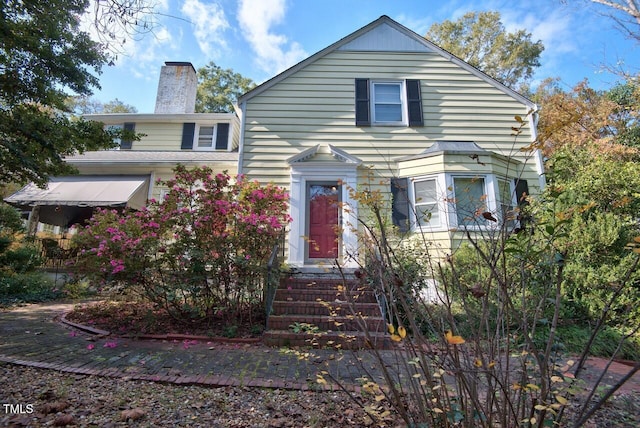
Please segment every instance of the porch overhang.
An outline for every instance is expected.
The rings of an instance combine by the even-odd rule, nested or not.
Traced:
[[[39,206],[39,222],[61,226],[68,226],[88,218],[95,207],[114,208],[125,208],[139,209],[146,205],[149,186],[149,176],[127,176],[102,175],[98,176],[68,176],[51,178],[46,188],[40,188],[32,183],[3,200],[8,203],[20,209],[32,209]]]

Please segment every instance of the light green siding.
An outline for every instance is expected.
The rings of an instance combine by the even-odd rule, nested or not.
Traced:
[[[146,134],[138,141],[134,141],[132,145],[132,150],[162,151],[175,150],[180,150],[180,146],[182,135],[182,123],[136,123],[136,133]]]
[[[481,147],[505,156],[514,156],[525,164],[524,154],[518,149],[531,143],[531,135],[527,124],[516,139],[511,129],[519,124],[514,119],[515,114],[526,117],[528,107],[490,84],[437,54],[428,53],[372,52],[355,52],[333,51],[247,101],[243,161],[243,169],[250,177],[265,182],[287,183],[289,175],[286,159],[309,147],[319,144],[331,144],[361,159],[364,165],[371,165],[380,175],[388,177],[397,172],[392,165],[397,158],[417,154],[430,146],[435,140],[474,141]],[[416,128],[376,126],[355,127],[354,78],[387,79],[420,79],[425,126]],[[529,160],[526,164],[526,175],[535,187],[537,180],[534,163]]]
[[[287,160],[311,147],[331,145],[362,161],[358,171],[358,189],[380,190],[387,201],[391,200],[389,177],[417,177],[436,173],[487,174],[508,177],[519,177],[528,181],[531,194],[539,190],[539,178],[536,154],[520,150],[531,144],[533,137],[528,116],[531,105],[500,87],[437,53],[425,52],[360,52],[333,50],[269,84],[268,88],[248,97],[244,106],[244,138],[241,156],[242,173],[263,183],[272,182],[288,188],[291,184],[291,169]],[[399,80],[420,79],[424,126],[372,126],[360,127],[355,125],[355,78]],[[401,161],[405,157],[416,157],[438,140],[460,142],[474,142],[489,153],[477,159],[465,154],[448,154]],[[458,245],[460,232],[440,227],[432,231],[422,227],[434,256],[442,257]],[[514,129],[520,125],[515,118],[516,114],[526,120],[518,136],[514,136]],[[368,215],[363,206],[358,208],[361,218]]]

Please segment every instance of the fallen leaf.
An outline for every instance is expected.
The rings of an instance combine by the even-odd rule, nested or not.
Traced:
[[[54,426],[60,426],[75,425],[74,417],[72,415],[66,414],[61,414],[56,417],[53,423]]]
[[[52,401],[54,402],[47,403],[43,405],[41,409],[42,413],[46,414],[53,413],[61,412],[69,406],[69,403],[65,401]]]
[[[130,420],[134,420],[132,421],[138,420],[144,417],[146,412],[143,409],[139,408],[136,408],[128,410],[123,410],[121,413],[121,420],[125,421]]]
[[[452,330],[447,330],[445,334],[446,341],[450,344],[453,345],[457,345],[465,343],[465,340],[460,336],[454,336],[451,331]]]

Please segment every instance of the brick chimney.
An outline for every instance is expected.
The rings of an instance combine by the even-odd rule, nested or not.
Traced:
[[[161,70],[158,87],[155,109],[155,114],[160,114],[193,113],[195,109],[197,82],[196,70],[190,62],[166,62]]]

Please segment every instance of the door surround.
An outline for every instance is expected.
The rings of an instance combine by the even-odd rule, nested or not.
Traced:
[[[357,202],[351,198],[349,189],[357,189],[357,168],[361,161],[330,145],[327,147],[336,160],[330,161],[322,160],[314,161],[313,158],[318,150],[319,146],[308,149],[288,160],[291,170],[290,199],[290,213],[292,220],[288,240],[288,258],[287,263],[293,267],[317,266],[307,259],[306,249],[308,209],[307,202],[308,184],[321,183],[337,183],[338,187],[340,206],[338,214],[339,225],[342,235],[339,240],[338,260],[342,267],[353,268],[357,267],[357,237],[354,230],[357,226],[357,217],[358,209]]]

